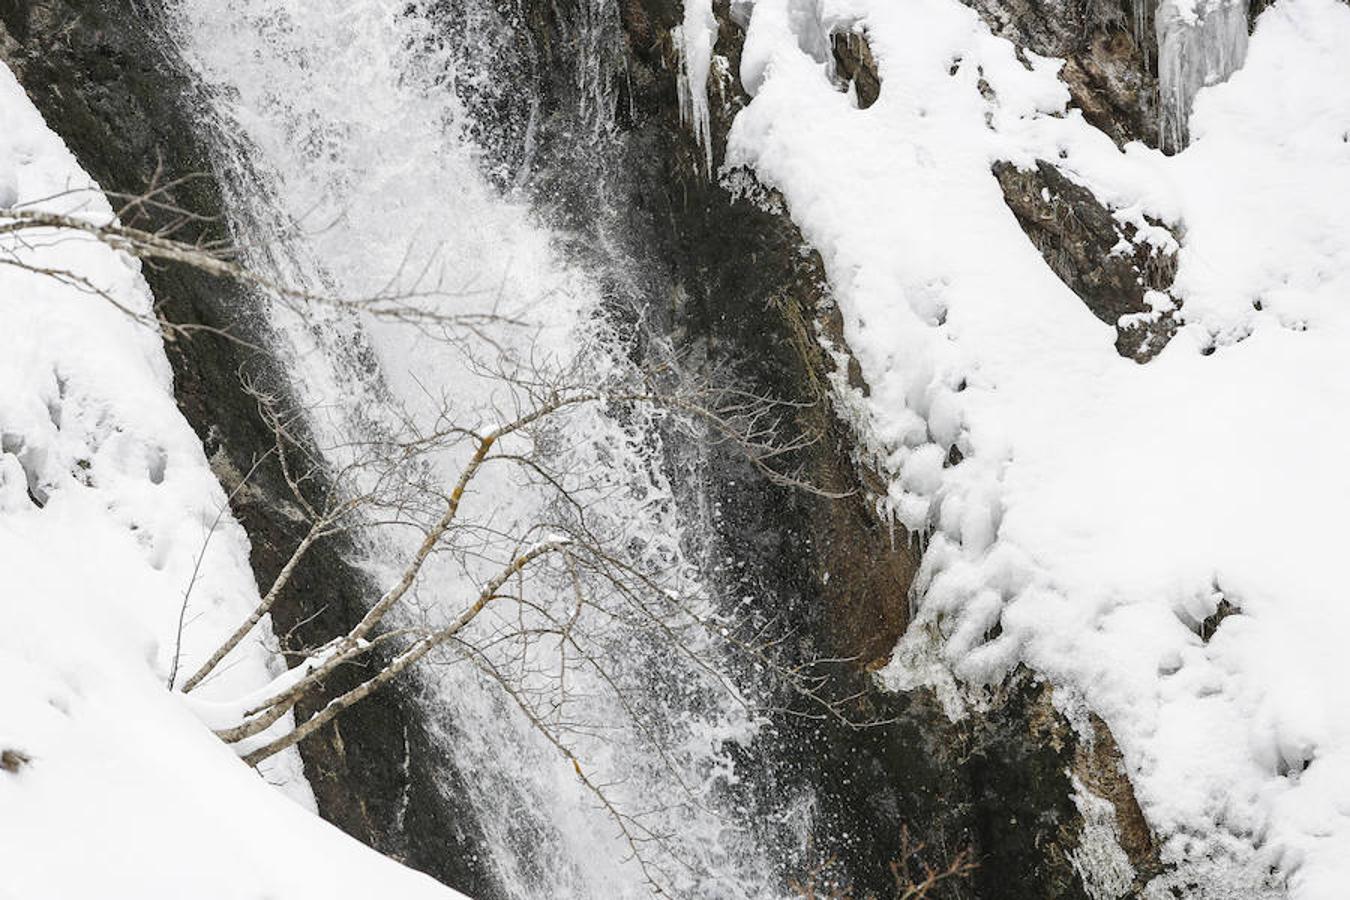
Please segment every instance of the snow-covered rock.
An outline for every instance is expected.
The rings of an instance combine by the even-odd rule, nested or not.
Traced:
[[[832,85],[827,66],[803,50],[797,33],[803,3],[758,0],[751,18],[742,73],[756,95],[732,128],[727,165],[746,165],[783,194],[794,219],[822,255],[870,395],[864,430],[896,476],[895,515],[934,532],[916,591],[917,618],[886,676],[894,685],[948,684],[958,713],[965,687],[996,683],[1021,663],[1049,678],[1067,708],[1085,700],[1119,740],[1137,795],[1179,883],[1197,885],[1188,896],[1338,898],[1350,882],[1350,711],[1335,688],[1346,680],[1350,615],[1341,563],[1350,490],[1350,384],[1343,361],[1350,350],[1350,205],[1349,7],[1331,0],[1282,0],[1262,14],[1243,66],[1222,84],[1196,84],[1189,147],[1173,158],[1137,143],[1120,148],[1070,108],[1057,61],[1017,51],[955,0],[825,0],[812,27],[865,29],[880,70],[881,97],[866,110]],[[1142,367],[1115,354],[1112,334],[1050,270],[1008,210],[989,168],[1001,160],[1028,168],[1047,160],[1110,208],[1178,224],[1178,335],[1154,361]],[[961,460],[931,477],[932,442]],[[1224,47],[1224,64],[1200,80],[1216,82],[1241,59]]]

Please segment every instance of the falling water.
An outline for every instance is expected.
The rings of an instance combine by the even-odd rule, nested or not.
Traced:
[[[493,2],[420,3],[397,0],[178,0],[170,8],[177,41],[213,96],[219,127],[233,138],[215,161],[234,190],[235,229],[260,265],[278,266],[289,279],[351,296],[368,294],[410,267],[452,287],[456,312],[494,313],[530,325],[490,335],[511,353],[546,357],[604,380],[626,365],[623,348],[595,314],[605,301],[589,276],[561,255],[556,238],[511,191],[530,167],[538,103],[520,88],[535,78],[521,31]],[[483,832],[499,893],[511,898],[647,896],[649,890],[610,820],[578,783],[569,765],[505,701],[458,668],[429,669],[420,679],[428,717]],[[687,664],[650,646],[616,645],[617,676],[663,724],[659,732],[582,740],[578,753],[661,830],[674,833],[693,864],[670,875],[683,896],[772,897],[777,879],[731,813],[718,808],[718,787],[729,775],[722,748],[751,734],[755,725],[740,708],[700,686]],[[437,403],[450,396],[466,415],[491,415],[492,384],[447,345],[406,324],[372,321],[337,313],[275,311],[270,321],[300,395],[312,408],[313,425],[340,463],[340,447],[414,416],[435,415]],[[628,540],[685,575],[691,595],[711,603],[688,556],[692,542],[663,471],[657,423],[633,417],[621,423],[598,413],[574,420],[564,442],[591,461],[604,458],[622,477],[598,514],[621,525]],[[529,485],[496,475],[487,491],[506,519],[525,520],[540,501]],[[592,98],[589,128],[598,136],[611,103],[596,72],[577,70],[578,85]],[[427,598],[463,596],[464,574],[442,565],[428,578]],[[614,10],[600,1],[587,6],[582,38],[598,43]],[[368,547],[374,572],[391,565],[399,544]]]
[[[1160,139],[1164,149],[1173,152],[1183,149],[1189,141],[1189,121],[1195,97],[1201,88],[1223,82],[1245,62],[1248,39],[1248,0],[1161,0],[1155,14],[1159,56],[1158,60],[1161,101]]]

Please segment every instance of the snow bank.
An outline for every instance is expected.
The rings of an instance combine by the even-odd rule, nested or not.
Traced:
[[[131,310],[148,312],[151,301],[136,262],[90,240],[54,236],[0,246],[0,615],[0,786],[0,899],[42,898],[453,897],[457,894],[390,862],[337,831],[247,769],[166,687],[184,593],[201,558],[186,618],[183,667],[191,667],[257,603],[244,533],[224,509],[225,499],[195,436],[174,405],[170,370],[158,335],[87,291],[12,266],[13,262],[59,268],[85,279]],[[39,200],[92,185],[65,147],[45,126],[8,70],[0,66],[0,202],[106,215],[110,209],[101,194],[87,191]],[[256,642],[236,653],[202,694],[223,697],[267,681],[276,663]],[[292,754],[263,773],[302,803],[308,796]]]
[[[1065,710],[1095,709],[1119,740],[1143,807],[1180,882],[1201,884],[1193,896],[1335,898],[1350,884],[1350,710],[1336,689],[1350,678],[1350,608],[1341,565],[1350,500],[1350,380],[1343,363],[1350,351],[1350,93],[1350,8],[1330,0],[1282,0],[1263,15],[1241,71],[1196,95],[1189,148],[1173,158],[1136,144],[1121,151],[1067,107],[1058,62],[1026,53],[1027,64],[956,0],[824,0],[816,23],[846,22],[865,29],[880,66],[882,97],[865,111],[831,85],[826,65],[801,49],[801,3],[757,0],[741,73],[756,95],[734,124],[726,164],[749,166],[784,195],[794,219],[822,254],[871,396],[848,395],[872,454],[894,475],[887,509],[930,540],[916,593],[917,618],[886,675],[892,684],[945,684],[957,706],[1024,662],[1051,681]],[[989,168],[998,159],[1028,166],[1049,159],[1127,220],[1147,213],[1184,235],[1174,293],[1184,301],[1180,333],[1154,362],[1142,367],[1115,354],[1113,336],[1051,272],[1010,214]],[[954,446],[963,461],[943,465]]]

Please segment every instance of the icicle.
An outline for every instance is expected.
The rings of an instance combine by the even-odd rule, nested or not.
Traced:
[[[1150,13],[1153,0],[1132,0],[1132,36],[1143,60],[1147,64],[1149,60],[1146,38],[1150,22]]]
[[[1160,119],[1160,138],[1163,149],[1175,152],[1183,149],[1189,141],[1189,120],[1195,95],[1203,87],[1224,81],[1245,62],[1248,38],[1247,0],[1160,0],[1155,19],[1159,55]]]
[[[675,46],[681,61],[679,80],[679,102],[682,122],[692,125],[695,137],[705,154],[705,171],[711,176],[713,165],[713,155],[708,86],[713,51],[718,29],[717,21],[712,10],[712,0],[685,0],[683,24],[674,30]]]

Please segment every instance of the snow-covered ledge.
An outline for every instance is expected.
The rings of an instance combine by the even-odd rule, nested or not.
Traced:
[[[742,75],[757,88],[731,129],[726,165],[745,165],[782,194],[795,222],[822,257],[870,396],[856,399],[875,460],[893,475],[888,506],[901,522],[930,536],[914,596],[916,619],[883,677],[898,688],[925,682],[946,689],[958,715],[1022,665],[1050,682],[1062,709],[1082,723],[1090,710],[1108,724],[1169,871],[1153,888],[1187,897],[1341,900],[1350,881],[1350,710],[1337,687],[1350,679],[1350,615],[1344,566],[1349,465],[1350,247],[1350,7],[1335,0],[1282,0],[1263,12],[1241,69],[1219,84],[1245,43],[1245,9],[1215,14],[1216,68],[1197,76],[1187,149],[1170,156],[1136,142],[1121,148],[1071,108],[1058,61],[1018,51],[957,0],[824,0],[820,16],[852,16],[866,29],[883,87],[867,110],[834,88],[826,67],[800,47],[790,0],[758,0],[750,21]],[[1181,224],[1175,292],[1182,305],[1178,334],[1148,366],[1118,357],[1110,330],[1055,276],[1008,210],[990,169],[996,161],[1029,168],[1045,160],[1112,210]]]

